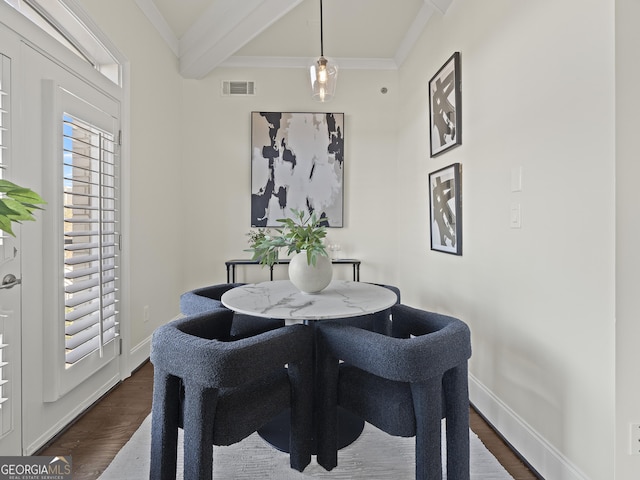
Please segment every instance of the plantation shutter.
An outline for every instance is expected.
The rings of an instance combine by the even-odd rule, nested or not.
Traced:
[[[63,119],[63,168],[64,222],[65,362],[68,369],[89,354],[98,351],[102,357],[102,348],[117,337],[119,332],[118,309],[118,273],[119,231],[117,202],[118,198],[118,156],[115,135],[64,112]]]
[[[9,59],[0,53],[0,178],[5,178],[4,173],[8,139],[9,135],[8,128],[8,101]],[[10,419],[3,414],[2,406],[8,399],[7,388],[9,363],[8,346],[4,325],[4,319],[0,316],[0,436],[6,433],[11,426]],[[0,248],[4,243],[4,232],[0,232]]]
[[[0,290],[0,451],[5,455],[15,455],[20,452],[22,433],[19,423],[22,402],[21,375],[21,301],[22,287],[20,286],[22,274],[18,252],[21,229],[13,225],[13,230],[17,238],[0,230],[0,281],[4,284]],[[0,178],[5,181],[11,180],[14,171],[15,159],[12,140],[15,134],[14,119],[14,103],[12,87],[12,59],[0,53]],[[8,280],[10,275],[14,275],[13,281]],[[9,226],[4,222],[3,227]]]

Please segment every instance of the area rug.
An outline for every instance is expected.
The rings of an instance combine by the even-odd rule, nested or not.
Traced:
[[[410,479],[415,478],[414,438],[393,437],[366,423],[363,433],[354,443],[339,451],[337,467],[328,472],[317,464],[314,457],[303,473],[289,468],[289,456],[273,448],[255,433],[236,445],[225,447],[214,447],[213,479],[252,480],[258,479],[291,480],[313,478],[344,480],[365,479],[369,480]],[[147,418],[101,476],[99,480],[143,480],[149,477],[149,462],[151,418]],[[512,478],[487,449],[476,435],[470,431],[471,467],[471,478],[479,480],[508,480]],[[179,436],[178,480],[182,478],[182,431]]]

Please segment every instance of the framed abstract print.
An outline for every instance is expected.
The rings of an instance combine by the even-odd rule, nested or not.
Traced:
[[[461,144],[461,99],[460,76],[460,52],[455,52],[433,77],[429,82],[430,143],[430,156],[434,157],[443,153],[449,149]]]
[[[343,227],[344,149],[344,113],[251,112],[251,227],[278,227],[282,226],[276,219],[293,218],[292,209],[308,212],[316,212],[328,227]]]
[[[462,255],[461,174],[461,168],[460,163],[455,163],[429,174],[430,210],[430,223],[431,249],[456,255]]]

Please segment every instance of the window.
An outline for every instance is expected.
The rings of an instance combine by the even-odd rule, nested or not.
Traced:
[[[8,128],[8,99],[9,59],[0,54],[0,178],[4,177],[3,173],[5,157],[7,148]],[[7,365],[7,350],[8,346],[4,340],[4,316],[0,316],[0,436],[2,436],[10,426],[2,413],[2,406],[8,399],[8,395],[6,391],[8,380]],[[0,247],[3,241],[0,237]]]
[[[9,446],[13,443],[11,437],[16,438],[15,432],[16,412],[20,410],[16,402],[16,396],[19,400],[20,378],[20,320],[19,289],[13,288],[3,288],[0,292],[0,437],[0,450]],[[0,178],[9,179],[11,170],[13,155],[11,142],[13,130],[12,105],[11,93],[10,72],[12,64],[10,58],[0,53]],[[8,274],[16,274],[19,278],[18,261],[14,252],[15,240],[0,230],[0,262],[1,270],[0,279],[4,280]]]
[[[2,409],[2,404],[8,400],[8,396],[4,394],[4,387],[7,383],[6,375],[2,370],[9,364],[3,359],[5,356],[3,352],[9,346],[3,343],[3,334],[0,334],[0,409]],[[6,433],[0,427],[0,434]],[[5,422],[0,422],[1,427]]]
[[[110,51],[85,25],[79,17],[79,12],[72,11],[71,6],[62,0],[3,0],[75,54],[87,62],[117,85],[122,85],[120,64],[113,56]]]
[[[49,177],[46,194],[48,205],[44,240],[50,260],[43,276],[49,279],[45,289],[46,300],[52,308],[45,324],[45,331],[51,340],[45,347],[46,369],[44,398],[46,402],[54,402],[116,359],[120,353],[120,212],[120,170],[119,119],[120,105],[116,100],[60,69],[61,78],[57,80],[43,80],[44,108],[50,115],[46,128],[54,145],[49,159],[45,159],[45,177]]]
[[[4,171],[6,167],[5,155],[7,155],[8,130],[8,111],[9,97],[8,92],[9,78],[9,68],[10,62],[8,58],[1,54],[0,55],[0,179],[5,178]],[[0,245],[4,244],[3,243],[2,235],[0,235]]]
[[[65,362],[68,368],[89,354],[101,350],[104,345],[115,339],[118,333],[117,308],[118,226],[117,209],[116,142],[113,134],[102,130],[65,112],[63,119],[63,166],[64,224]]]

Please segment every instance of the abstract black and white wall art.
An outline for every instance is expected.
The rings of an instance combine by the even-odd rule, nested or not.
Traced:
[[[293,218],[292,209],[315,213],[325,220],[325,225],[332,227],[343,227],[344,131],[344,113],[297,113],[275,112],[252,112],[251,123],[251,227],[278,227],[282,225],[276,219]]]
[[[461,174],[460,163],[456,163],[429,174],[430,205],[431,249],[456,255],[462,255]]]
[[[461,144],[461,120],[460,53],[456,51],[440,69],[429,82],[430,141],[430,156],[434,157],[453,147]]]

